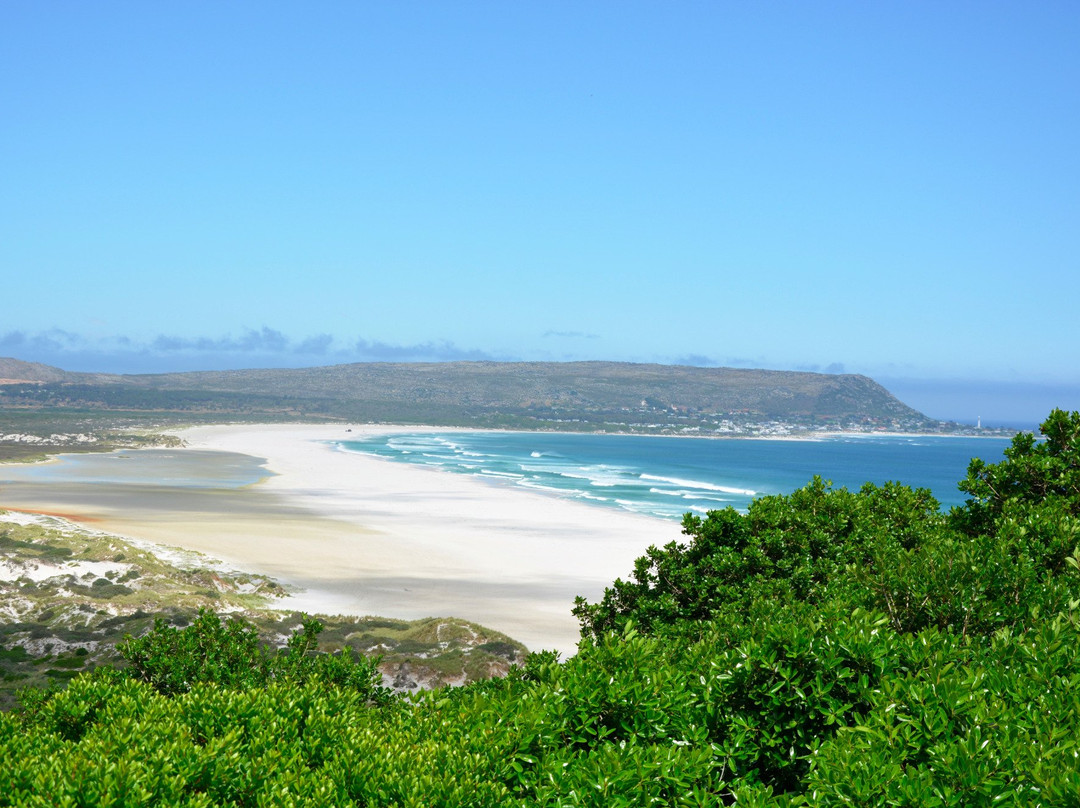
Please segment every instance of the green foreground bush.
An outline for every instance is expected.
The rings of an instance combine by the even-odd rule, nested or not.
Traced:
[[[1053,412],[1043,426],[1044,440],[1018,435],[1002,463],[972,462],[961,488],[972,496],[965,506],[943,514],[928,493],[893,484],[847,492],[817,480],[792,495],[759,499],[744,516],[728,509],[683,523],[690,541],[651,549],[636,563],[631,580],[614,582],[599,604],[576,603],[583,636],[577,655],[560,664],[551,652],[537,654],[506,678],[409,698],[391,698],[377,687],[367,660],[320,655],[315,649],[316,625],[308,624],[280,654],[260,647],[245,627],[207,614],[183,632],[163,626],[125,646],[129,668],[77,677],[64,692],[30,697],[23,712],[0,715],[0,805],[701,806],[1080,806],[1080,413]]]

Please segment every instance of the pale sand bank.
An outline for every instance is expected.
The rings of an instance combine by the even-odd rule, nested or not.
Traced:
[[[501,630],[535,650],[549,648],[572,654],[578,638],[577,625],[570,612],[575,594],[596,600],[614,578],[629,575],[634,560],[651,544],[664,544],[681,536],[677,523],[600,508],[457,475],[337,450],[330,442],[390,428],[296,425],[198,427],[180,433],[190,449],[236,452],[265,459],[272,476],[254,486],[227,492],[171,488],[148,505],[145,495],[135,508],[130,497],[112,495],[108,501],[16,501],[0,492],[0,507],[61,513],[102,530],[201,552],[302,588],[289,607],[320,612],[412,618],[453,615]]]

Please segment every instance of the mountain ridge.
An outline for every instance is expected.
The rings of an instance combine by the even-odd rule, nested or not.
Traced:
[[[9,358],[0,358],[0,405],[117,409],[288,413],[334,419],[418,422],[428,420],[439,425],[470,423],[491,425],[501,420],[540,427],[578,423],[584,428],[642,428],[741,421],[780,421],[808,424],[858,425],[916,430],[938,424],[899,400],[871,378],[862,375],[599,361],[553,362],[508,362],[474,361],[411,363],[375,362],[278,369],[272,368],[151,374],[82,373]]]

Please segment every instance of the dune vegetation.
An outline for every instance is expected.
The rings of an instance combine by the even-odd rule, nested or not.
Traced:
[[[119,649],[126,635],[143,636],[162,620],[168,627],[180,629],[197,622],[201,610],[241,619],[268,646],[284,645],[291,633],[303,627],[306,616],[285,607],[286,588],[266,576],[238,571],[201,554],[175,548],[163,548],[101,532],[53,517],[0,514],[0,710],[14,707],[18,690],[58,686],[97,668],[124,664]],[[470,682],[503,674],[528,653],[523,646],[503,634],[465,620],[449,617],[401,620],[370,616],[320,615],[319,648],[323,651],[346,651],[381,658],[378,667],[383,683],[400,691]]]

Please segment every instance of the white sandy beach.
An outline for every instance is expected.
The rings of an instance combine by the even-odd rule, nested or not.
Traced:
[[[452,474],[338,450],[331,442],[394,428],[307,425],[203,426],[179,432],[189,449],[228,451],[264,458],[272,476],[253,486],[226,495],[219,506],[207,508],[202,500],[190,507],[132,513],[110,506],[83,507],[65,516],[118,534],[198,551],[245,569],[264,573],[302,589],[287,606],[316,612],[412,618],[451,615],[479,622],[516,638],[532,649],[554,648],[565,655],[574,652],[579,631],[570,611],[575,594],[596,600],[611,581],[630,572],[634,560],[651,544],[663,544],[681,536],[678,523],[614,511]],[[63,510],[63,504],[31,503],[39,510]],[[27,508],[28,503],[0,503],[0,507]]]

